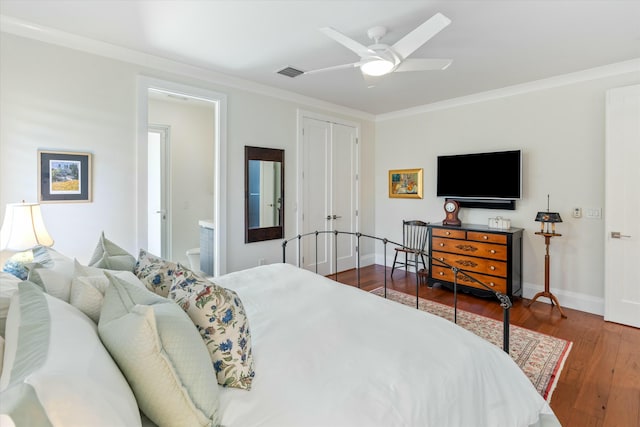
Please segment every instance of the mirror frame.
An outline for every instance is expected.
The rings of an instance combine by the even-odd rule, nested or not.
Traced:
[[[284,149],[279,149],[245,146],[245,243],[249,243],[283,238],[284,234],[284,218],[285,195],[284,178],[285,172],[284,153]],[[281,205],[279,222],[279,226],[256,228],[249,229],[249,160],[273,161],[281,163],[280,185],[281,191]]]

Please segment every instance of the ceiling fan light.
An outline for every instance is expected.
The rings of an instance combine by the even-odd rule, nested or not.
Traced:
[[[364,63],[361,67],[361,71],[365,74],[371,76],[381,76],[389,73],[394,70],[395,65],[393,62],[385,59],[375,59]]]

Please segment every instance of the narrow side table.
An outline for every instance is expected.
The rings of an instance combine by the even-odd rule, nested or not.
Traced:
[[[550,241],[552,237],[558,237],[562,235],[557,233],[539,232],[535,232],[536,235],[544,236],[545,240],[546,249],[545,260],[545,287],[544,291],[537,293],[529,303],[527,306],[528,307],[540,297],[546,297],[550,299],[553,308],[554,302],[563,318],[567,318],[557,298],[550,291],[549,285],[550,267],[550,260],[549,249]]]

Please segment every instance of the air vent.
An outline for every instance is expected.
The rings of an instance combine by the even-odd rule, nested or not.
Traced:
[[[277,71],[277,73],[288,77],[294,78],[302,74],[304,74],[304,71],[299,70],[290,66]]]

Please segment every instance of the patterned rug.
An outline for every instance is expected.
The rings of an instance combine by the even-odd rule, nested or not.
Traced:
[[[539,393],[549,402],[558,380],[562,369],[572,347],[572,342],[543,334],[511,324],[510,329],[509,351],[510,355],[531,381]],[[503,329],[502,322],[483,316],[458,309],[457,324],[501,348],[503,339]],[[453,321],[453,308],[449,306],[421,298],[419,298],[419,309]],[[394,301],[410,306],[415,307],[416,301],[415,296],[408,295],[391,289],[387,289],[387,298]],[[380,287],[370,292],[380,296],[384,296],[384,289]]]

